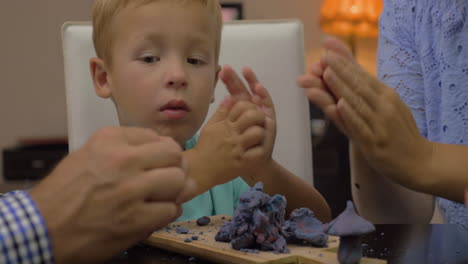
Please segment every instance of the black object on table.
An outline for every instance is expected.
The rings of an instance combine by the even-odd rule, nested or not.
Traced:
[[[56,164],[68,154],[68,143],[54,143],[52,144],[22,145],[6,149],[3,150],[3,176],[5,180],[12,181],[39,180],[45,177],[56,165]]]
[[[461,225],[376,225],[376,231],[363,237],[362,241],[364,248],[364,256],[373,258],[384,259],[390,264],[468,264],[468,227]],[[140,263],[149,264],[153,263],[174,264],[209,264],[213,263],[200,258],[193,259],[191,256],[186,256],[156,248],[142,244],[138,244],[105,263],[112,264],[128,264]]]

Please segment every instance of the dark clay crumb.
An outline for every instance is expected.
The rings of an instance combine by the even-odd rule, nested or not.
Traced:
[[[196,224],[199,226],[205,226],[210,223],[211,220],[210,217],[206,216],[202,216],[204,217],[201,217],[196,220]]]
[[[190,231],[189,230],[183,227],[177,227],[176,229],[176,233],[179,234],[186,234]]]

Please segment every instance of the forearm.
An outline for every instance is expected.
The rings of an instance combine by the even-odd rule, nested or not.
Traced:
[[[261,180],[264,184],[264,191],[270,195],[279,194],[284,195],[287,200],[287,205],[286,212],[287,216],[296,208],[306,207],[311,209],[315,214],[317,218],[324,222],[329,222],[331,219],[331,212],[327,203],[320,193],[312,186],[283,167],[275,161],[271,160],[268,165],[264,166],[261,170],[256,173],[255,177],[243,177],[250,186]]]
[[[414,191],[392,181],[378,172],[371,166],[368,163],[362,154],[350,143],[350,158],[351,178],[353,199],[360,215],[372,222],[377,224],[392,223],[396,224],[411,223],[428,223],[433,215],[434,200],[433,197],[419,192]]]
[[[465,191],[468,187],[468,146],[454,145],[435,143],[431,143],[433,147],[432,158],[428,160],[427,164],[423,164],[424,168],[423,173],[419,179],[419,183],[420,191],[449,199],[460,203],[464,203],[464,195]]]

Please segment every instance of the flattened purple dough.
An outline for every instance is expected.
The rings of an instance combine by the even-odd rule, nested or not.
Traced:
[[[286,221],[283,227],[283,230],[286,235],[287,242],[292,243],[298,244],[311,245],[319,247],[326,247],[327,245],[328,236],[323,232],[323,225],[320,220],[317,219],[309,208],[298,208],[293,211],[290,215],[290,219]]]

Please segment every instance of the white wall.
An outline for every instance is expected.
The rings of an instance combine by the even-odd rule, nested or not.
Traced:
[[[66,136],[66,117],[60,27],[66,20],[89,20],[92,0],[1,0],[0,5],[0,149],[12,146],[21,138]],[[323,36],[319,26],[319,11],[322,0],[296,0],[292,1],[278,0],[257,0],[225,1],[220,2],[244,2],[244,15],[246,19],[300,18],[304,24],[305,34],[305,44],[308,62],[318,58],[320,51],[320,41]],[[369,57],[369,51],[363,52]],[[370,58],[374,58],[372,52]],[[372,69],[372,59],[370,64]]]
[[[242,2],[244,6],[244,17],[247,19],[269,19],[292,18],[300,19],[304,25],[306,58],[306,62],[310,63],[320,58],[321,42],[325,35],[321,30],[319,23],[320,19],[319,14],[321,5],[324,0],[292,0],[288,1],[284,0],[242,0],[238,1],[226,0],[220,0],[221,3]],[[358,61],[371,73],[375,75],[376,70],[375,68],[377,41],[376,39],[356,39],[356,50]]]
[[[89,16],[92,0],[1,0],[0,5],[0,150],[13,145],[21,138],[66,136],[66,123],[65,102],[60,29],[63,22],[67,20],[89,20]]]
[[[297,18],[301,20],[304,25],[305,39],[305,50],[317,54],[320,47],[320,41],[323,36],[319,24],[319,10],[323,0],[292,0],[288,1],[282,0],[250,0],[234,1],[226,0],[228,1],[221,0],[220,3],[227,2],[225,3],[234,2],[242,2],[244,6],[244,18],[249,19],[268,19],[291,18]]]

